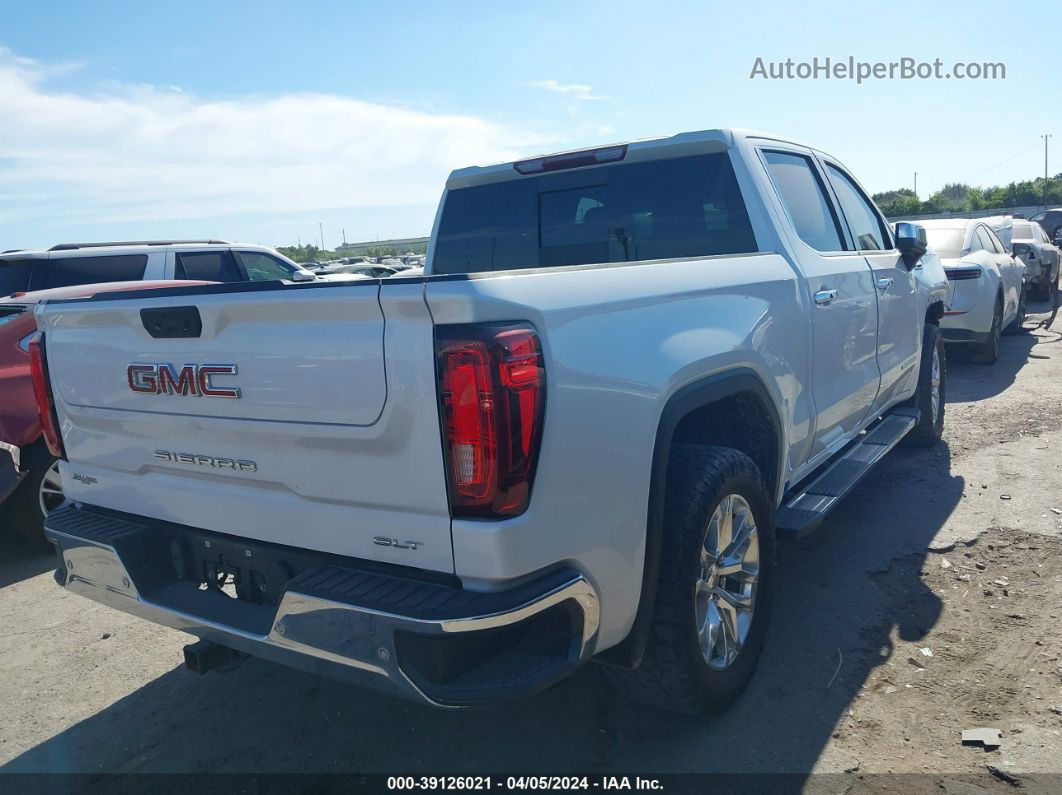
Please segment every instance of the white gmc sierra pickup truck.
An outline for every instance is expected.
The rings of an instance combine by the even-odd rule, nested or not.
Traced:
[[[917,225],[889,226],[845,167],[820,151],[767,135],[719,129],[455,171],[441,201],[423,275],[334,284],[262,282],[106,294],[40,305],[32,358],[44,428],[58,457],[69,503],[47,518],[47,535],[59,551],[58,582],[78,594],[201,638],[185,651],[190,667],[204,671],[236,650],[438,705],[472,705],[523,695],[551,686],[594,657],[632,697],[688,712],[719,708],[743,689],[761,653],[773,595],[775,538],[809,530],[899,441],[938,441],[944,413],[944,352],[938,327],[947,281]]]

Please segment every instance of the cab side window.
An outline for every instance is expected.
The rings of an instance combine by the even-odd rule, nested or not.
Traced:
[[[826,196],[825,189],[808,156],[776,151],[764,151],[763,155],[771,178],[799,237],[810,246],[820,252],[844,251],[839,223]]]
[[[175,279],[180,279],[226,282],[237,282],[243,280],[230,253],[226,249],[200,252],[178,252],[176,256]]]
[[[826,163],[826,170],[829,181],[835,192],[855,243],[857,250],[884,250],[892,247],[892,241],[887,228],[869,201],[848,175],[833,164]]]
[[[235,252],[243,266],[249,280],[254,281],[261,281],[290,279],[293,272],[291,268],[272,256],[261,252],[245,251]]]

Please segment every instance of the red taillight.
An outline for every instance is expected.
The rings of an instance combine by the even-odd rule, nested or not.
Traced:
[[[65,455],[58,426],[47,365],[43,334],[37,334],[28,343],[32,384],[43,435],[49,451],[58,458],[65,459]]]
[[[438,345],[440,387],[451,506],[455,516],[512,516],[523,512],[527,507],[540,442],[544,400],[545,379],[538,336],[528,327],[490,326],[440,327]]]

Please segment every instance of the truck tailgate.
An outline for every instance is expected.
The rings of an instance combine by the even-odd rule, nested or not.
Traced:
[[[421,284],[358,283],[271,289],[181,291],[180,295],[128,298],[116,293],[93,300],[44,304],[38,311],[68,463],[61,466],[68,496],[87,503],[220,532],[340,554],[447,572],[453,570],[449,517],[436,401],[433,331]]]

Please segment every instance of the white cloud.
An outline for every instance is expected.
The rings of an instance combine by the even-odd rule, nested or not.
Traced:
[[[222,101],[200,98],[169,86],[110,84],[90,94],[51,90],[48,80],[68,68],[43,65],[0,48],[0,215],[5,222],[52,217],[80,223],[195,218],[242,213],[280,213],[315,209],[434,203],[451,168],[509,160],[543,143],[537,135],[473,116],[434,113],[329,94],[258,95]]]
[[[608,97],[594,94],[590,85],[576,83],[564,84],[552,79],[540,80],[528,82],[530,86],[565,95],[577,101],[591,101],[608,99]]]

